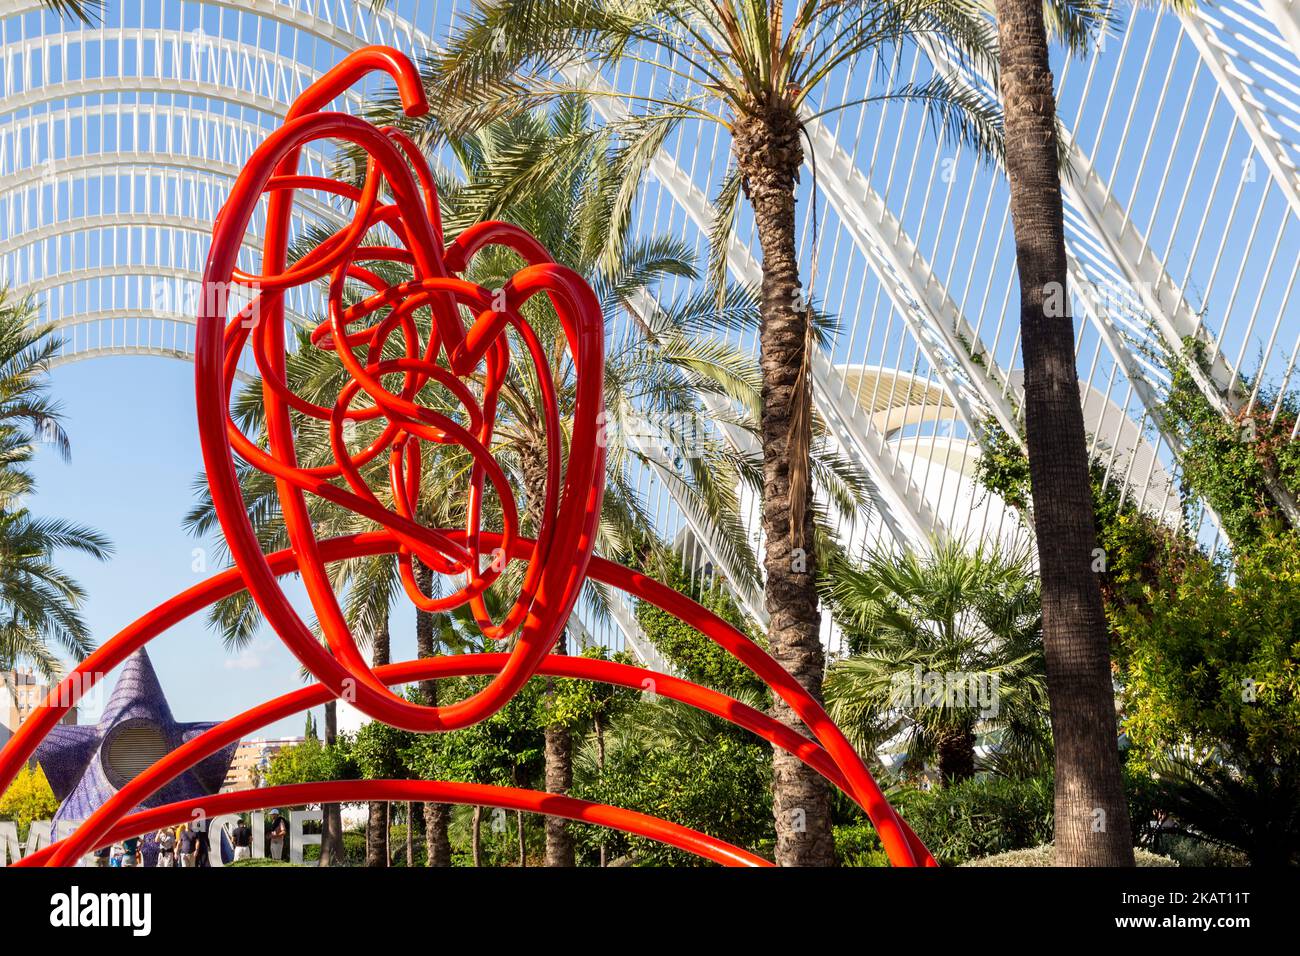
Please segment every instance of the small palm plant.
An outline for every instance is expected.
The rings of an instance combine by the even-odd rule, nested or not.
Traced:
[[[977,765],[977,738],[984,735],[1001,764],[1041,770],[1050,754],[1038,584],[1028,555],[976,548],[970,551],[957,542],[935,543],[927,553],[873,551],[859,567],[839,558],[822,578],[823,595],[837,623],[844,629],[852,656],[831,665],[825,688],[829,710],[863,752],[873,753],[882,748],[903,750],[902,770],[916,773],[933,762],[944,785],[974,776]]]

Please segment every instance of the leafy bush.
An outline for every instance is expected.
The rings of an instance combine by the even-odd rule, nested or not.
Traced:
[[[1175,860],[1183,867],[1242,867],[1248,865],[1248,858],[1238,851],[1212,845],[1201,840],[1177,833],[1161,834],[1152,846],[1153,851]]]
[[[1031,848],[1014,850],[965,862],[961,866],[974,867],[1054,867],[1054,846],[1049,843]],[[1176,860],[1139,848],[1134,851],[1136,865],[1140,867],[1175,867],[1180,864]]]
[[[867,822],[854,823],[835,826],[833,830],[837,865],[851,867],[888,867],[890,863],[873,826]]]
[[[396,867],[406,867],[406,842],[407,824],[398,822],[390,827],[389,836],[390,865]],[[427,843],[423,833],[418,827],[413,840],[413,858],[415,867],[425,867],[427,860]]]
[[[225,865],[228,867],[239,867],[243,868],[262,867],[296,867],[299,865],[282,861],[265,858],[251,858],[251,859],[235,861]]]
[[[627,727],[611,736],[603,772],[594,773],[585,759],[578,762],[573,795],[643,812],[704,832],[762,855],[769,850],[774,838],[771,798],[771,747],[750,735],[677,704],[639,704]],[[641,865],[700,866],[701,859],[648,840],[581,827],[575,833],[583,859],[592,860],[603,841],[610,859],[629,854]]]
[[[891,794],[891,800],[941,865],[960,865],[969,860],[1048,844],[1054,837],[1054,794],[1052,777],[1016,779],[983,776],[937,790],[902,789]],[[887,859],[873,827],[864,819],[835,829],[837,860],[844,866],[887,866]],[[1147,838],[1159,791],[1157,783],[1146,774],[1125,768],[1125,783],[1136,842]]]
[[[1193,566],[1173,590],[1150,593],[1146,607],[1130,607],[1112,621],[1124,650],[1125,728],[1140,759],[1159,759],[1173,749],[1188,748],[1197,754],[1228,749],[1239,763],[1280,766],[1300,759],[1300,684],[1295,679],[1300,660],[1300,539],[1285,535],[1238,556],[1233,580],[1224,568],[1209,563]]]
[[[43,770],[38,764],[34,768],[26,766],[22,767],[7,790],[0,797],[0,819],[15,821],[20,840],[26,840],[32,821],[48,819],[57,811],[59,804],[53,793]]]
[[[363,833],[354,830],[344,832],[343,836],[344,854],[343,862],[335,865],[354,866],[363,866],[365,861],[365,839]],[[303,848],[304,865],[318,865],[320,857],[320,845],[308,845]]]
[[[1049,778],[1018,780],[983,777],[930,791],[910,790],[898,794],[895,805],[941,865],[956,865],[972,858],[1037,846],[1053,839],[1053,785]]]
[[[767,695],[767,686],[736,658],[694,628],[648,602],[639,602],[636,611],[636,619],[645,635],[685,678],[729,695]],[[679,558],[673,554],[661,558],[659,565],[649,570],[663,583],[698,602],[762,646],[766,643],[760,634],[753,630],[725,587],[702,588],[683,569]]]

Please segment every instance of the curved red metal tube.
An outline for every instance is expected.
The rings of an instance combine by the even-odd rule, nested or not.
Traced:
[[[912,855],[903,857],[894,846],[885,845],[896,865],[936,865],[922,843],[881,797],[869,804],[858,797],[861,778],[871,779],[859,756],[844,742],[849,759],[833,758],[824,747],[745,705],[686,680],[611,662],[562,655],[549,655],[538,673],[597,680],[640,689],[646,679],[656,680],[655,692],[712,712],[789,749],[858,802],[879,828],[882,812],[892,816]],[[107,673],[156,636],[209,605],[242,589],[242,580],[237,569],[229,569],[191,587],[126,627],[94,652],[35,709],[0,754],[0,790],[7,786],[47,733],[71,707]],[[128,784],[127,797],[113,798],[98,817],[111,823],[132,807],[128,800],[141,800],[202,758],[262,726],[334,696],[327,688],[316,684],[256,707],[190,741]],[[591,577],[663,608],[712,638],[766,680],[785,672],[762,650],[720,618],[688,598],[640,574],[595,556],[591,566]],[[388,682],[403,683],[429,677],[479,673],[475,668],[501,660],[506,655],[460,655],[393,664],[378,671]],[[376,532],[324,540],[320,545],[326,562],[391,553],[399,546],[390,533]],[[812,708],[810,725],[826,732],[829,725],[843,739],[829,718],[815,719],[820,706],[791,678],[784,691]],[[268,561],[276,575],[291,573],[297,567],[291,549],[268,554]],[[499,544],[499,535],[486,535],[489,544]],[[528,548],[532,543],[524,538],[515,547]]]
[[[126,816],[101,841],[108,843],[194,819],[197,813],[207,817],[275,806],[302,804],[383,801],[415,801],[490,806],[562,817],[643,836],[727,866],[769,867],[774,864],[745,850],[689,828],[637,812],[551,793],[488,785],[441,781],[399,780],[352,780],[289,785],[223,793],[165,805]]]
[[[211,728],[171,752],[119,790],[70,836],[23,860],[19,865],[71,865],[81,856],[110,841],[106,836],[121,818],[167,782],[205,758],[272,723],[333,699],[328,689],[318,684],[279,697]],[[817,744],[758,710],[719,693],[674,676],[616,662],[568,655],[549,655],[539,669],[539,675],[598,681],[637,690],[653,689],[655,694],[694,706],[751,731],[802,759],[841,789],[848,790],[848,783],[842,772]],[[468,654],[407,661],[378,668],[375,673],[389,685],[425,680],[497,673],[506,660],[506,654]]]
[[[933,858],[888,804],[859,756],[815,699],[767,654],[717,616],[658,582],[592,555],[604,488],[603,396],[604,330],[598,299],[579,275],[555,263],[535,238],[508,223],[480,223],[445,246],[433,177],[418,147],[402,132],[322,109],[349,86],[374,70],[394,78],[408,116],[428,110],[417,70],[398,51],[374,46],[356,52],[306,90],[241,171],[215,223],[198,320],[195,367],[199,436],[213,504],[235,567],[155,608],[91,655],[24,724],[0,755],[1,790],[65,710],[102,674],[182,617],[244,587],[279,637],[321,684],[262,704],[190,741],[127,784],[72,836],[31,861],[66,864],[131,821],[170,819],[182,804],[123,817],[168,780],[250,730],[332,696],[345,697],[369,717],[419,733],[470,727],[501,709],[533,675],[552,673],[620,683],[654,680],[660,692],[723,716],[799,756],[853,798],[873,821],[893,863],[933,865]],[[812,735],[812,740],[737,702],[666,674],[550,654],[588,577],[606,582],[663,608],[704,633],[751,669],[791,707]],[[486,639],[514,641],[508,653],[437,659],[373,670],[356,644],[326,569],[330,561],[396,552],[404,588],[417,607],[435,611],[467,606]],[[617,826],[727,863],[758,859],[699,834],[623,810],[517,791],[436,782],[368,781],[289,787],[303,801],[352,799],[328,794],[421,793],[414,798],[496,804]],[[506,338],[513,332],[536,376],[546,440],[546,483],[536,539],[523,539],[510,481],[491,454],[499,394],[514,356]],[[327,318],[311,336],[311,347],[335,352],[348,380],[329,407],[296,396],[286,381],[285,293],[315,283],[327,284]],[[427,528],[418,521],[424,443],[458,445],[470,454],[464,529]],[[287,253],[294,193],[301,189],[325,191],[354,204],[353,219],[290,264]],[[290,547],[270,556],[261,551],[236,473],[235,454],[274,478]],[[525,303],[544,294],[559,321],[573,364],[570,419],[561,423],[550,358],[522,313]],[[302,146],[321,137],[349,141],[366,156],[361,187],[298,173]],[[267,444],[263,447],[243,434],[229,414],[235,370],[247,347],[261,372]],[[486,687],[462,701],[426,707],[398,696],[389,687],[424,675],[491,674]],[[308,514],[307,493],[376,521],[382,532],[321,541]],[[459,277],[475,254],[492,244],[510,248],[528,263],[499,289],[488,290]],[[298,465],[294,416],[327,423],[335,464],[308,468]],[[519,591],[498,621],[491,617],[483,594],[498,580],[506,560],[524,562]],[[237,264],[247,227],[264,195],[267,213],[260,273],[248,273]],[[300,574],[326,643],[323,647],[281,589],[277,577],[291,571]],[[461,588],[436,599],[421,593],[413,573],[416,558],[439,574],[464,578]],[[366,485],[359,468],[387,451],[391,509]],[[431,382],[453,395],[466,416],[463,424],[418,400]],[[358,453],[346,447],[346,423],[382,420],[381,434]],[[500,501],[501,532],[482,529],[485,479]],[[400,263],[413,278],[392,285],[364,263]],[[251,301],[230,318],[230,288],[245,288]],[[197,803],[235,807],[248,798],[226,795]],[[359,301],[343,295],[350,282],[374,290]],[[395,237],[365,244],[377,228]],[[426,335],[416,315],[429,315]]]

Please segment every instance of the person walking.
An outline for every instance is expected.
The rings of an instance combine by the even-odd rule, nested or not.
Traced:
[[[135,868],[139,861],[140,836],[131,836],[124,840],[122,846],[123,850],[121,866],[125,868]]]
[[[176,832],[171,828],[163,827],[157,833],[155,839],[158,850],[158,857],[157,866],[162,867],[173,867],[177,866],[176,853]]]
[[[196,821],[194,825],[195,833],[195,866],[199,868],[206,868],[211,866],[210,858],[211,844],[208,829],[208,824]]]
[[[188,825],[181,831],[177,846],[180,858],[180,864],[182,868],[193,868],[196,864],[196,853],[197,835],[193,825]]]

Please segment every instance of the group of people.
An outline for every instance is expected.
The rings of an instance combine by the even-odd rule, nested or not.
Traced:
[[[196,821],[162,828],[155,833],[131,837],[95,851],[94,858],[95,867],[135,867],[158,868],[164,867],[201,868],[210,866],[212,846],[207,821]],[[229,836],[235,861],[251,859],[253,831],[247,818],[241,817]],[[269,824],[269,857],[282,860],[288,833],[287,821],[277,812]]]

